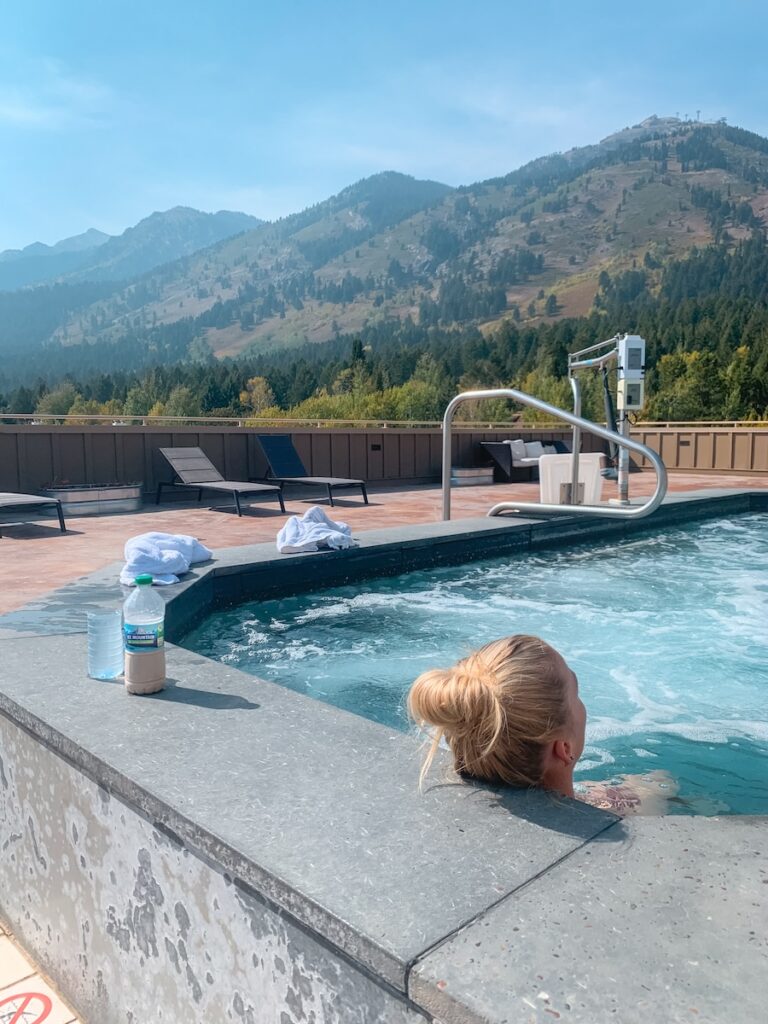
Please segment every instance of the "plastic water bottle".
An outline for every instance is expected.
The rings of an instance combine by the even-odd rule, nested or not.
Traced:
[[[145,694],[157,692],[163,688],[166,676],[165,665],[164,628],[165,602],[152,588],[153,577],[149,573],[135,577],[136,587],[125,600],[123,607],[123,634],[125,649],[125,685],[129,693]]]
[[[87,613],[87,656],[88,674],[91,678],[99,680],[110,680],[119,677],[123,672],[123,644],[120,609],[94,611]]]

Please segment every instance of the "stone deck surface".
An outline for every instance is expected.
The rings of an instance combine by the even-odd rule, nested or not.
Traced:
[[[232,511],[215,508],[204,501],[202,505],[176,502],[160,505],[147,505],[141,512],[120,515],[72,518],[67,521],[68,533],[62,537],[55,519],[46,518],[1,530],[0,544],[0,614],[22,606],[40,596],[75,579],[122,559],[125,540],[137,534],[152,531],[193,535],[214,550],[273,540],[287,517],[267,503],[254,503],[241,519]],[[348,522],[355,532],[441,521],[442,490],[436,485],[371,490],[369,507],[354,497],[339,497],[333,510],[319,493],[317,503],[325,507],[332,517]],[[507,500],[538,501],[538,483],[521,483],[452,489],[452,518],[460,520],[485,515],[492,505]],[[669,473],[669,491],[674,493],[711,488],[768,489],[768,474],[724,474]],[[631,497],[649,496],[656,486],[654,473],[637,473],[630,477]],[[287,515],[300,515],[315,502],[302,492],[286,490]],[[612,497],[616,486],[608,481],[604,486],[604,498]]]
[[[28,1021],[44,1021],[48,1024],[79,1024],[76,1016],[39,972],[35,965],[21,949],[11,934],[0,921],[0,1021],[16,1024],[24,1024]]]

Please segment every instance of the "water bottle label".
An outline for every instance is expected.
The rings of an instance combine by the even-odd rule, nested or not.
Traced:
[[[164,644],[164,624],[160,623],[140,625],[123,624],[126,651],[134,653],[162,648]]]

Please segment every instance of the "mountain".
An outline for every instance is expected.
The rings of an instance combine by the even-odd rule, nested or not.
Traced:
[[[165,212],[154,213],[118,236],[110,236],[94,229],[61,241],[50,247],[38,242],[19,250],[6,250],[0,254],[0,291],[8,291],[31,285],[52,281],[78,282],[91,281],[124,281],[142,274],[166,262],[171,262],[224,239],[253,228],[261,223],[260,219],[241,213],[222,211],[210,214],[183,207],[176,207]]]
[[[70,274],[56,292],[13,296],[0,309],[0,345],[45,346],[49,364],[111,368],[227,356],[250,356],[322,342],[348,334],[383,337],[410,323],[422,328],[479,330],[488,336],[506,324],[535,328],[604,309],[620,282],[621,295],[660,292],[663,270],[712,245],[725,257],[741,243],[764,235],[768,213],[768,140],[738,127],[653,117],[591,145],[539,158],[504,176],[456,188],[391,172],[375,175],[306,210],[273,223],[264,223],[191,252],[192,239],[180,260],[171,255],[186,241],[193,211],[177,209],[150,218],[92,251],[93,265]],[[155,267],[142,274],[138,269],[152,258]],[[115,279],[137,273],[127,285]]]
[[[107,241],[110,236],[95,229],[90,229],[82,234],[64,239],[51,246],[38,242],[33,243],[20,250],[11,249],[0,252],[0,290],[11,290],[48,280],[52,280],[68,273],[87,263],[92,257],[92,252]]]
[[[89,229],[82,234],[64,239],[51,246],[38,242],[32,243],[21,250],[15,249],[9,249],[0,252],[0,263],[7,262],[17,262],[31,257],[51,255],[64,252],[79,252],[97,247],[107,241],[110,236],[95,229]]]
[[[191,254],[232,236],[251,229],[262,223],[259,219],[243,213],[224,211],[205,213],[186,207],[177,206],[167,211],[154,213],[116,237],[110,238],[94,255],[94,259],[75,273],[67,276],[70,281],[123,280],[138,276],[153,268]]]

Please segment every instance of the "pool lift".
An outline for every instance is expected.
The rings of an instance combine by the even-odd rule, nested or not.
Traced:
[[[615,518],[641,518],[650,514],[661,504],[667,489],[666,469],[659,455],[647,446],[631,439],[629,413],[641,409],[644,401],[645,341],[638,335],[618,335],[573,353],[568,356],[569,379],[574,398],[574,412],[570,413],[525,393],[511,388],[462,392],[447,405],[443,420],[443,520],[450,520],[450,484],[452,453],[452,421],[456,408],[465,401],[506,398],[570,423],[573,429],[571,461],[571,483],[563,486],[563,502],[559,504],[540,502],[509,501],[496,504],[487,512],[490,517],[506,512],[594,515]],[[611,465],[602,475],[618,479],[618,498],[609,504],[591,505],[582,503],[579,475],[579,457],[583,430],[608,441]],[[577,374],[585,368],[602,372],[606,411],[606,427],[581,417],[581,389]],[[629,500],[628,488],[630,451],[650,462],[656,473],[656,487],[652,496],[642,504],[632,505]],[[608,384],[608,368],[615,360],[617,373],[617,400],[615,414]]]
[[[607,427],[625,438],[629,437],[630,425],[629,412],[642,410],[644,402],[645,341],[640,335],[618,335],[568,356],[568,374],[574,398],[574,414],[581,417],[581,388],[577,373],[583,369],[600,370],[602,378]],[[602,472],[604,476],[618,480],[618,504],[629,505],[629,449],[609,441],[609,458],[612,465]],[[617,400],[615,413],[608,380],[608,367],[615,360],[617,364]],[[580,449],[581,429],[573,426],[573,450],[576,454]],[[578,478],[578,460],[576,461],[571,485],[573,489]]]

